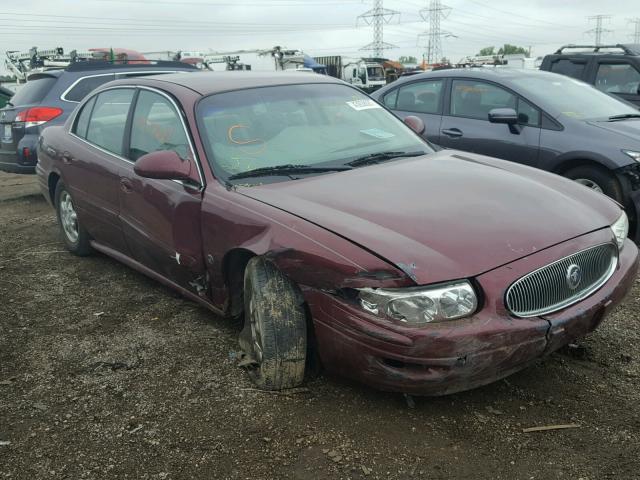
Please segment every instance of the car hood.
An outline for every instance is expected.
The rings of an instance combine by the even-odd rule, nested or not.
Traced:
[[[404,271],[418,284],[423,284],[472,277],[558,243],[610,225],[620,216],[620,207],[605,196],[553,174],[516,164],[487,157],[448,150],[434,154],[297,180],[250,187],[240,185],[238,192],[316,224],[370,251]]]
[[[613,133],[617,133],[635,141],[640,145],[640,119],[626,119],[628,120],[608,121],[592,121],[586,122],[589,124]]]

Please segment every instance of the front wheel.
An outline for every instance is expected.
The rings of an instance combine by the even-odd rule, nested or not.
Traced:
[[[624,201],[621,188],[616,178],[609,172],[602,168],[585,165],[573,168],[569,170],[565,173],[565,177],[573,180],[593,190],[606,195],[612,198],[621,204],[624,204]]]
[[[244,283],[244,326],[240,336],[240,345],[249,358],[247,364],[250,377],[259,388],[267,390],[279,390],[296,387],[303,382],[305,370],[307,341],[306,315],[301,294],[297,286],[283,274],[270,262],[261,257],[254,257],[249,262],[245,270]]]
[[[90,254],[92,250],[90,243],[90,237],[88,233],[81,224],[78,218],[73,200],[66,186],[62,181],[59,181],[56,187],[54,199],[54,203],[63,240],[68,250],[72,253],[79,256],[86,256]]]

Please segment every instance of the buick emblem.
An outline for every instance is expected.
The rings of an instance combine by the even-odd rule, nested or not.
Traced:
[[[578,287],[581,282],[582,278],[582,270],[580,266],[576,264],[572,264],[567,268],[566,275],[566,282],[569,289],[574,290]]]

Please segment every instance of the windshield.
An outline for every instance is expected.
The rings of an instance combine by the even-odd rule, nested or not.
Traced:
[[[639,114],[638,110],[627,104],[620,101],[613,97],[601,92],[588,84],[571,78],[554,75],[552,79],[548,76],[517,78],[512,81],[533,97],[544,101],[538,102],[542,105],[547,104],[560,111],[562,115],[578,119],[607,119],[612,116],[624,114]]]
[[[367,67],[368,76],[370,80],[383,80],[385,77],[383,69],[380,67]]]
[[[384,152],[433,152],[432,148],[394,116],[364,94],[350,87],[336,84],[307,84],[259,88],[216,94],[203,99],[198,106],[198,121],[201,128],[208,157],[216,174],[226,180],[231,176],[252,170],[288,165],[322,167],[327,166],[344,166],[355,159]]]

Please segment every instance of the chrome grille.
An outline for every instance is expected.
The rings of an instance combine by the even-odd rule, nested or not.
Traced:
[[[617,265],[618,253],[616,245],[610,243],[606,243],[579,252],[552,263],[526,275],[512,284],[506,292],[506,305],[510,312],[520,317],[531,317],[545,314],[562,309],[586,297],[602,286],[612,275]]]

